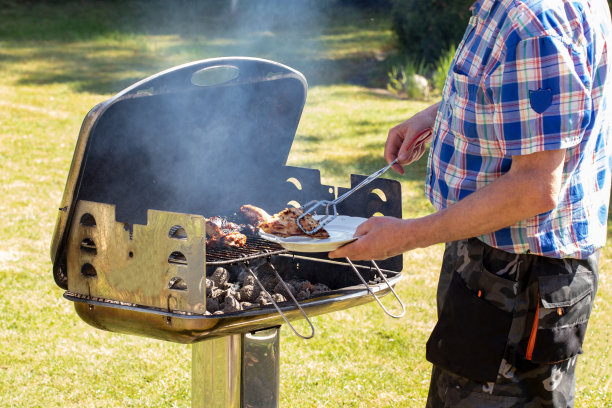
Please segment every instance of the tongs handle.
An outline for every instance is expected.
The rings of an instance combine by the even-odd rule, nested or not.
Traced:
[[[359,189],[364,186],[370,183],[375,179],[379,177],[395,164],[399,161],[399,157],[398,157],[386,166],[373,173],[359,183],[358,185],[346,192],[341,196],[334,200],[330,202],[330,205],[336,205],[343,201],[352,194]],[[406,150],[410,149],[415,143],[415,142],[426,139],[421,139],[424,135],[431,132],[433,130],[430,128],[426,128],[419,133],[409,144],[406,148]]]
[[[336,205],[343,201],[355,192],[364,186],[370,183],[375,179],[379,177],[395,164],[398,162],[398,158],[394,160],[386,166],[373,173],[359,183],[359,184],[331,202],[330,204]]]

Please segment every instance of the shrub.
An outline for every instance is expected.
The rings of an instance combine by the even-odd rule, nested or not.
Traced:
[[[387,89],[392,92],[402,97],[409,99],[424,100],[429,98],[429,85],[425,76],[427,69],[425,65],[421,62],[416,64],[409,60],[403,64],[399,64],[393,65],[387,75],[388,76]]]
[[[398,42],[400,53],[414,60],[422,60],[427,64],[435,64],[441,56],[443,52],[453,46],[458,45],[465,30],[471,13],[469,9],[475,0],[393,0],[393,7],[392,16],[394,33]]]
[[[453,59],[456,49],[454,45],[441,55],[435,67],[435,69],[432,75],[432,86],[434,90],[442,94],[444,86],[450,70]]]

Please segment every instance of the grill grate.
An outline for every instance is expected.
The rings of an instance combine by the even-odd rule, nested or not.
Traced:
[[[256,236],[247,236],[246,245],[240,248],[220,247],[206,247],[206,265],[220,265],[246,261],[254,259],[289,252],[278,244],[268,241]]]

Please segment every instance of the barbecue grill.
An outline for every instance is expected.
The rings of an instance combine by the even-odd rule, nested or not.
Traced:
[[[286,162],[306,98],[307,84],[302,74],[280,63],[252,58],[222,58],[195,62],[167,70],[133,85],[92,109],[83,121],[60,208],[51,248],[54,278],[83,321],[99,329],[183,343],[193,343],[192,407],[274,407],[278,406],[279,360],[279,326],[286,323],[300,337],[311,338],[315,330],[308,317],[376,301],[391,315],[377,298],[392,292],[404,309],[393,288],[401,277],[402,259],[401,255],[378,263],[329,260],[325,253],[297,253],[250,233],[243,248],[206,247],[205,218],[219,215],[236,219],[240,206],[249,203],[273,212],[313,200],[333,200],[361,182],[366,176],[351,175],[349,188],[322,185],[319,170],[287,166]],[[402,217],[400,183],[380,178],[351,195],[337,207],[340,214],[367,218],[376,214]],[[225,288],[229,291],[236,289],[236,281],[251,276],[262,296],[262,302],[213,312],[207,304],[211,278],[220,267],[228,277]],[[328,290],[303,297],[294,295],[288,283],[294,279],[325,286]],[[273,295],[264,279],[264,271],[287,296]],[[290,322],[304,318],[310,327],[306,333],[299,332]]]

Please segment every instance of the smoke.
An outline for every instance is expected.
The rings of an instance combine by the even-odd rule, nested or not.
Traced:
[[[93,129],[78,199],[115,204],[119,222],[146,224],[146,210],[153,209],[212,216],[237,211],[241,204],[251,203],[275,212],[294,200],[303,203],[311,199],[329,198],[329,188],[321,185],[317,170],[300,169],[297,175],[285,165],[300,117],[305,96],[301,79],[280,67],[262,62],[237,60],[228,64],[238,68],[239,77],[205,87],[192,84],[191,77],[196,69],[187,68],[171,72],[153,80],[116,102],[104,112]],[[143,10],[140,29],[174,31],[187,38],[201,32],[209,33],[200,43],[217,45],[222,38],[232,45],[221,49],[215,57],[235,55],[272,59],[302,71],[316,70],[320,35],[325,23],[325,10],[312,0],[234,0],[221,2],[151,2],[155,5],[174,6],[163,10]],[[154,23],[165,12],[167,21],[156,28]],[[299,188],[286,180],[292,177],[299,179]],[[204,30],[198,24],[207,24]]]

